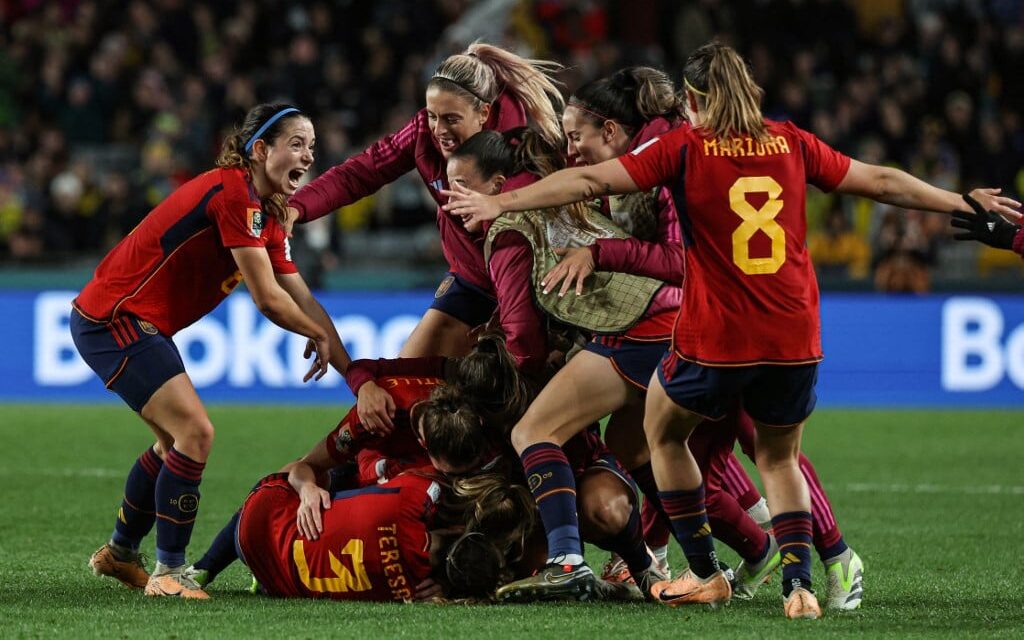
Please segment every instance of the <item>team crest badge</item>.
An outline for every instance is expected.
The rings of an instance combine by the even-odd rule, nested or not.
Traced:
[[[436,291],[434,295],[435,299],[438,299],[444,296],[449,290],[454,282],[455,278],[453,275],[449,275],[442,280]]]
[[[250,233],[255,237],[259,238],[265,225],[263,212],[259,209],[253,208],[247,208],[247,227]]]
[[[137,323],[140,329],[145,333],[149,335],[155,335],[158,333],[158,329],[151,323],[147,321],[143,320],[138,320]]]

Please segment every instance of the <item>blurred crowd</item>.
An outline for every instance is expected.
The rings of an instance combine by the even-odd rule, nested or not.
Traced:
[[[340,0],[300,3],[277,0],[198,2],[183,0],[0,0],[0,261],[6,264],[96,259],[180,183],[211,166],[223,135],[253,103],[277,99],[291,100],[312,115],[318,136],[317,171],[322,171],[402,125],[422,104],[423,86],[439,60],[478,37],[528,55],[555,59],[571,67],[561,76],[568,90],[626,64],[661,66],[678,78],[687,53],[713,37],[734,45],[746,55],[764,92],[765,114],[809,128],[837,148],[862,160],[899,166],[935,184],[958,191],[989,184],[1019,195],[1024,189],[1024,0],[957,2],[950,0],[694,0],[481,0]],[[944,217],[816,193],[809,198],[809,244],[826,287],[856,280],[893,291],[926,291],[934,279],[974,278],[1021,268],[1014,256],[951,242]],[[405,261],[406,266],[440,263],[432,203],[417,179],[411,175],[301,231],[311,281],[344,265]]]

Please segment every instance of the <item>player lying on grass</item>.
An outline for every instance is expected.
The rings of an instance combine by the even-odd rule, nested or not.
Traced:
[[[563,170],[523,189],[487,197],[453,185],[448,211],[478,220],[493,219],[504,212],[562,205],[597,194],[627,193],[668,185],[687,214],[684,241],[687,247],[683,302],[673,333],[673,345],[651,380],[646,403],[645,429],[658,489],[676,535],[690,566],[678,580],[656,584],[650,593],[666,604],[723,603],[730,599],[732,590],[717,561],[706,513],[703,480],[686,442],[702,420],[719,419],[738,401],[755,421],[757,432],[757,462],[773,513],[773,528],[783,555],[784,614],[791,618],[818,618],[821,611],[811,588],[812,521],[807,486],[799,467],[800,435],[816,401],[814,389],[821,352],[818,290],[805,244],[805,200],[807,183],[904,207],[949,212],[964,208],[959,195],[933,187],[897,169],[862,164],[841,154],[793,124],[766,121],[760,112],[760,91],[741,57],[729,47],[711,43],[691,54],[685,66],[685,107],[691,123],[661,136],[628,155],[591,166]],[[986,208],[1015,217],[1020,204],[989,189],[977,189],[970,194]],[[544,495],[568,494],[572,489],[567,464],[551,462]],[[545,524],[573,515],[571,505],[547,507],[539,501]]]
[[[110,390],[116,392],[156,434],[157,444],[143,452],[129,473],[111,540],[93,554],[88,564],[96,574],[113,577],[152,596],[209,597],[199,586],[183,575],[187,547],[200,504],[199,485],[213,441],[214,428],[194,388],[171,336],[213,310],[243,279],[256,307],[271,321],[310,340],[306,355],[316,354],[315,362],[303,380],[323,377],[329,364],[343,374],[350,361],[331,320],[313,297],[291,259],[287,238],[280,222],[284,215],[284,198],[293,193],[313,161],[314,131],[311,121],[293,106],[263,104],[250,109],[240,128],[225,140],[216,168],[195,178],[174,191],[101,261],[94,276],[74,301],[69,326],[79,353]],[[150,577],[138,553],[139,544],[156,523],[156,568]]]

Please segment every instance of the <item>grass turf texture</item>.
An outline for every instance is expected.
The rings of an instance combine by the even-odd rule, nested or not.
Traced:
[[[867,563],[864,609],[849,614],[827,614],[823,621],[792,623],[782,618],[778,576],[750,602],[735,602],[725,610],[671,609],[651,604],[581,604],[510,606],[443,606],[276,600],[247,594],[248,573],[236,563],[211,586],[211,601],[196,603],[146,598],[109,579],[95,578],[85,565],[90,555],[110,534],[126,474],[136,456],[151,442],[141,421],[121,406],[3,406],[0,476],[4,487],[0,535],[0,637],[113,637],[188,638],[337,636],[435,638],[460,637],[523,638],[779,637],[784,636],[1020,637],[1024,634],[1024,603],[1020,541],[1024,534],[1024,436],[1020,412],[929,412],[819,411],[805,434],[804,447],[818,468],[847,539]],[[213,407],[210,411],[218,436],[202,485],[202,505],[189,557],[196,560],[257,479],[303,453],[337,421],[341,410],[324,407]],[[590,548],[588,559],[598,569],[606,554]],[[813,576],[820,594],[826,582],[819,562]],[[152,558],[152,535],[142,547]],[[675,548],[673,567],[682,556]],[[721,554],[735,563],[730,550]]]

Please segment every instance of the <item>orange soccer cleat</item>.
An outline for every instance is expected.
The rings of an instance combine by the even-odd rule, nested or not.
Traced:
[[[109,544],[105,544],[91,555],[88,565],[95,575],[115,578],[127,586],[133,588],[142,589],[146,587],[150,577],[144,566],[142,556],[137,553],[132,554],[127,560],[122,560],[117,557]]]
[[[815,595],[810,591],[799,587],[794,589],[785,600],[784,605],[785,616],[790,619],[817,619],[821,617],[821,610]]]
[[[691,570],[687,569],[677,580],[656,582],[651,588],[650,592],[654,600],[669,606],[677,606],[687,604],[707,604],[713,608],[729,602],[732,592],[729,582],[723,571],[719,571],[705,579],[698,578]]]

